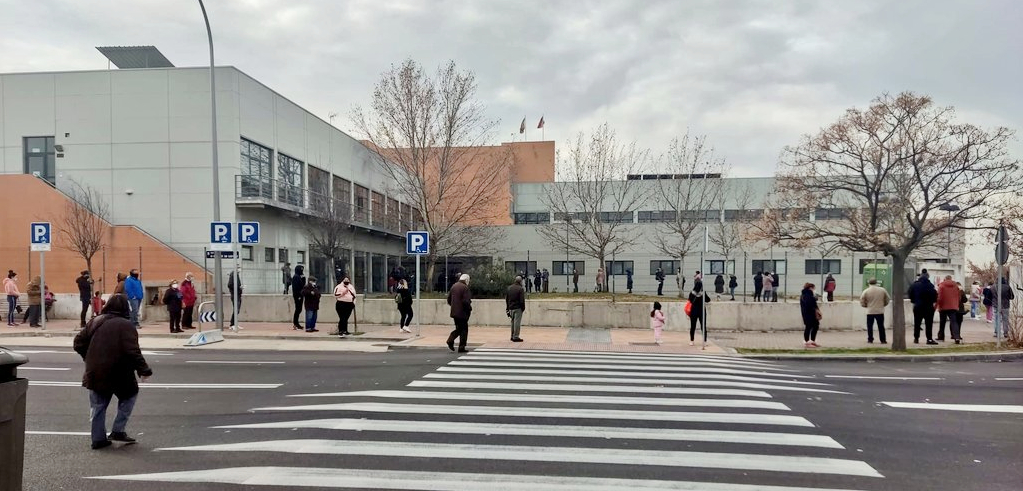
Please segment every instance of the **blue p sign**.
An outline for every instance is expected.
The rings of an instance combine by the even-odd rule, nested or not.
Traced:
[[[31,244],[51,244],[51,224],[47,222],[33,222],[31,225]]]
[[[406,235],[406,244],[407,254],[412,255],[422,255],[429,254],[429,236],[428,232],[422,231],[409,231]]]
[[[259,233],[260,227],[258,222],[238,222],[238,242],[246,244],[255,244],[259,243]]]
[[[211,222],[210,229],[210,242],[213,244],[228,244],[232,243],[231,224],[230,222]]]

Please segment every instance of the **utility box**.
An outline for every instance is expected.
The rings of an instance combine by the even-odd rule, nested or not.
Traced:
[[[28,380],[17,378],[17,367],[27,362],[28,358],[0,346],[0,491],[22,491],[23,473],[26,404]]]
[[[883,287],[891,296],[892,292],[892,269],[890,264],[866,264],[863,269],[862,286],[865,290],[869,285],[868,283],[870,279],[876,278],[879,286]]]

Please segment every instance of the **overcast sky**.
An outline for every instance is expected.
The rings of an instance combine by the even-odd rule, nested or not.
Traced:
[[[838,118],[846,107],[865,106],[880,93],[910,90],[931,95],[940,105],[954,105],[965,122],[1023,128],[1023,0],[696,1],[614,0],[477,1],[403,0],[207,0],[220,65],[234,65],[323,118],[337,111],[336,126],[348,130],[351,105],[366,102],[381,71],[409,56],[431,68],[449,59],[477,73],[481,97],[492,118],[502,120],[494,141],[509,141],[525,115],[531,141],[541,137],[535,125],[542,114],[546,120],[546,139],[561,142],[606,120],[624,137],[661,154],[671,138],[688,130],[705,135],[734,169],[735,176],[771,176],[782,147]],[[185,0],[0,0],[0,72],[39,71],[106,68],[107,62],[94,46],[155,44],[177,67],[208,64],[205,31],[197,2]]]

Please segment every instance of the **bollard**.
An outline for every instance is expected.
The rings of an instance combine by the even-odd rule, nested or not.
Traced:
[[[26,398],[29,380],[17,378],[17,367],[29,361],[26,356],[0,347],[0,464],[0,491],[22,491],[24,453]]]

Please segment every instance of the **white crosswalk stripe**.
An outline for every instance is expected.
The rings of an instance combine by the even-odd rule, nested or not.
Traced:
[[[250,409],[255,415],[316,414],[317,419],[280,418],[214,427],[232,433],[256,432],[264,438],[160,448],[161,452],[196,453],[244,453],[248,460],[268,462],[265,466],[204,468],[188,471],[93,477],[98,479],[151,482],[170,483],[226,483],[256,486],[465,491],[611,490],[800,491],[853,491],[843,484],[885,477],[877,470],[783,403],[773,400],[771,393],[819,397],[844,394],[825,381],[773,362],[687,355],[481,349],[459,358],[398,390],[369,390],[289,394],[286,403]],[[376,457],[414,457],[415,469],[365,469],[350,459]],[[283,467],[273,454],[342,456],[346,458],[316,458],[317,462],[340,462],[316,467]],[[451,460],[486,462],[475,469],[522,469],[522,473],[476,472],[443,472],[439,466]],[[533,475],[530,465],[501,465],[496,462],[528,462],[566,465],[568,476]],[[789,487],[778,477],[813,474],[819,487]],[[594,465],[609,469],[622,468],[628,479],[590,475]],[[751,475],[767,478],[770,485],[750,484]],[[665,480],[668,475],[679,477],[702,476],[695,480]],[[324,400],[317,404],[292,404],[310,398]],[[712,480],[703,469],[715,469]]]

